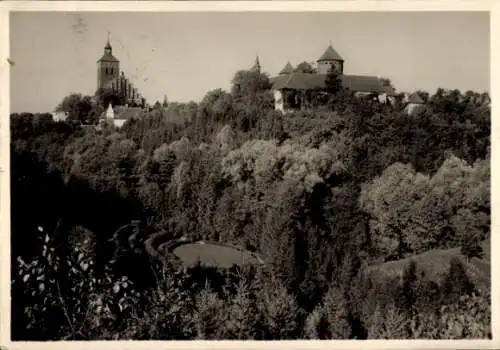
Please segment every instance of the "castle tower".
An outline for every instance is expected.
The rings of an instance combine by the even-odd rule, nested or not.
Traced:
[[[287,63],[284,68],[280,71],[279,75],[285,75],[292,74],[294,70],[294,69],[290,62],[287,62]]]
[[[343,69],[344,61],[342,57],[334,50],[330,43],[328,47],[324,53],[317,61],[317,68],[319,74],[327,74],[333,67],[339,74],[343,74]]]
[[[97,89],[108,87],[108,83],[119,77],[119,61],[113,56],[112,51],[112,47],[109,40],[109,32],[108,35],[108,39],[106,44],[104,48],[104,53],[102,57],[97,61],[97,68],[98,78]]]

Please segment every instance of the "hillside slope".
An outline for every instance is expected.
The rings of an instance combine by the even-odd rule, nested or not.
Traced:
[[[435,282],[439,282],[444,274],[446,274],[450,266],[451,260],[456,257],[462,261],[470,278],[478,288],[489,288],[491,277],[491,265],[490,261],[491,251],[491,247],[490,240],[485,240],[481,245],[483,249],[484,255],[482,259],[473,258],[467,263],[465,257],[460,252],[460,247],[448,249],[441,249],[431,250],[427,252],[407,258],[395,261],[391,261],[371,267],[367,270],[372,273],[379,273],[388,276],[402,275],[405,268],[412,259],[417,263],[417,272],[424,271],[425,275]]]

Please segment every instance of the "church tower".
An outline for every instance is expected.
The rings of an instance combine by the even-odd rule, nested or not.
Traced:
[[[114,57],[112,53],[112,49],[109,38],[109,32],[108,34],[108,39],[106,44],[104,48],[104,53],[102,57],[97,61],[97,68],[98,78],[97,89],[109,87],[109,82],[113,81],[119,77],[119,60]]]

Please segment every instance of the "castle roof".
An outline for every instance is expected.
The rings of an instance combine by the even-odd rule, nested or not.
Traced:
[[[343,58],[339,55],[337,51],[336,52],[330,44],[323,54],[317,61],[317,62],[324,61],[343,61]]]
[[[294,73],[289,75],[283,75],[273,78],[271,81],[273,84],[272,90],[276,90],[287,89],[304,90],[326,88],[325,81],[327,74]],[[343,75],[340,76],[343,86],[354,92],[369,92],[384,93],[388,92],[386,87],[383,86],[379,78],[375,76]]]
[[[290,62],[287,62],[287,63],[283,69],[281,70],[279,74],[289,74],[293,73],[294,69]]]

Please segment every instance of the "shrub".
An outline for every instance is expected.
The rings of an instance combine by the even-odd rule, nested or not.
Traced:
[[[118,278],[112,275],[109,271],[100,278],[96,273],[93,260],[89,258],[88,250],[81,250],[81,246],[77,245],[73,247],[74,254],[64,258],[57,255],[51,238],[47,234],[43,237],[42,252],[28,263],[18,258],[17,271],[18,277],[13,282],[13,293],[16,297],[13,302],[13,309],[21,314],[16,315],[26,327],[27,333],[16,331],[12,338],[47,340],[62,339],[86,339],[96,336],[102,327],[119,332],[121,321],[129,316],[139,296],[138,292],[134,290],[132,284],[126,277]],[[16,293],[23,293],[17,297]],[[59,278],[63,275],[64,279]]]

